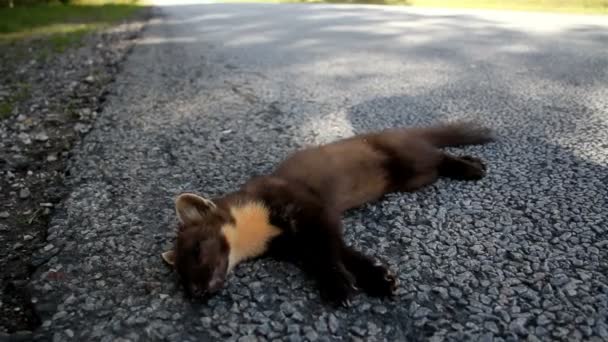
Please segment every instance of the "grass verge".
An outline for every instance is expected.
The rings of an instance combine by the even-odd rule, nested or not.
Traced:
[[[8,118],[11,114],[16,103],[26,100],[30,95],[30,85],[26,83],[17,83],[17,89],[12,95],[0,100],[0,120]]]
[[[66,5],[52,2],[48,4],[10,8],[0,8],[0,43],[10,42],[27,38],[49,38],[49,42],[53,51],[60,52],[79,42],[84,34],[90,31],[102,28],[133,15],[142,6],[138,0],[117,0],[113,1],[95,0],[79,0]]]

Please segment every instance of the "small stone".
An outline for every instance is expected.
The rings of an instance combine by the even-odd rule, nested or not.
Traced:
[[[73,338],[74,336],[74,332],[70,329],[66,329],[65,331],[66,335],[70,338]]]
[[[32,143],[30,136],[26,133],[23,132],[19,134],[18,137],[21,141],[23,143],[26,145],[28,145]]]
[[[288,336],[287,341],[292,342],[298,342],[302,341],[302,338],[299,336],[295,334],[293,334]]]
[[[605,324],[601,323],[603,322],[598,322],[597,326],[596,324],[596,329],[597,333],[602,339],[607,340],[608,340],[608,329]]]
[[[328,331],[328,327],[326,322],[324,320],[320,320],[316,322],[315,325],[316,330],[322,333],[324,333]]]
[[[257,331],[263,336],[267,336],[271,333],[271,329],[268,323],[265,323],[257,327]]]
[[[79,114],[81,118],[88,118],[91,114],[92,112],[90,108],[82,108],[79,112]]]
[[[201,323],[204,326],[202,327],[209,328],[211,325],[212,321],[211,317],[204,317],[200,319]]]
[[[377,305],[373,307],[373,311],[380,314],[384,314],[388,311],[386,307],[382,305]]]
[[[425,307],[421,307],[417,309],[413,316],[416,319],[418,319],[426,317],[432,312],[431,310]]]
[[[65,301],[65,304],[70,305],[76,302],[77,299],[76,298],[72,293]]]
[[[568,335],[569,331],[569,330],[563,327],[557,327],[557,328],[553,330],[552,335],[555,337],[562,339],[566,337]]]
[[[31,235],[27,234],[23,236],[23,240],[25,241],[29,241],[35,238]]]
[[[229,326],[225,325],[219,325],[217,328],[220,333],[224,335],[230,335],[234,334],[233,329],[232,330]]]
[[[293,313],[292,318],[293,319],[300,322],[304,321],[304,319],[303,315],[298,312],[299,311],[297,311]]]
[[[537,324],[543,326],[550,323],[551,322],[549,318],[544,314],[541,314],[537,319]]]
[[[5,219],[11,216],[10,215],[7,211],[3,211],[1,212],[0,213],[0,217],[1,219]]]
[[[357,326],[352,326],[350,329],[352,332],[361,337],[365,335],[365,329],[362,328]]]
[[[83,134],[88,132],[90,129],[91,128],[90,125],[86,125],[81,123],[76,123],[74,126],[74,130],[75,130],[78,132]]]
[[[371,335],[375,335],[381,332],[381,329],[375,324],[371,322],[368,322],[367,326],[368,332]]]
[[[274,331],[281,332],[283,332],[284,328],[284,325],[281,323],[276,321],[272,321],[271,320],[270,325]]]
[[[482,245],[477,244],[472,247],[471,248],[472,251],[477,254],[482,254],[484,253],[484,249]]]
[[[19,196],[21,199],[25,199],[29,197],[31,194],[30,190],[27,188],[21,188],[19,192]]]
[[[96,78],[92,75],[87,76],[84,80],[84,82],[90,84],[94,83],[95,79]]]
[[[23,244],[18,242],[14,244],[13,247],[14,250],[21,249],[19,248],[23,247]]]
[[[289,324],[287,328],[287,333],[290,334],[298,334],[300,331],[300,326],[296,324]]]
[[[331,332],[335,334],[338,330],[339,326],[339,323],[335,315],[331,314],[329,316],[329,328]]]
[[[515,333],[519,335],[526,335],[528,332],[525,326],[527,319],[526,317],[521,317],[512,321],[509,326],[509,329]]]
[[[491,321],[488,321],[484,323],[484,327],[490,331],[496,334],[500,333],[499,332],[499,329],[495,322]]]
[[[433,291],[438,293],[442,299],[448,299],[449,297],[448,291],[445,288],[437,286],[433,288]]]
[[[555,286],[560,286],[564,285],[569,282],[569,278],[564,274],[558,274],[554,276],[554,277],[551,281],[551,283]]]
[[[286,315],[291,316],[296,310],[289,302],[285,302],[280,305],[280,310]]]
[[[494,334],[490,332],[484,334],[480,337],[479,342],[490,342],[494,341]]]
[[[52,319],[54,320],[58,320],[63,318],[67,316],[68,313],[65,311],[60,311],[53,315]]]
[[[34,140],[40,142],[44,142],[48,140],[49,138],[46,132],[42,131],[37,133],[33,136]]]
[[[460,289],[452,287],[450,287],[449,292],[450,296],[456,299],[460,299],[462,296],[462,292]]]
[[[305,334],[306,338],[310,341],[314,341],[318,340],[319,336],[318,335],[314,330],[310,330]]]
[[[56,153],[52,153],[48,155],[46,159],[48,162],[52,162],[57,161],[58,158]]]

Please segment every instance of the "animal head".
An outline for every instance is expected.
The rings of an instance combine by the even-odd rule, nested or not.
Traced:
[[[212,201],[190,193],[185,193],[178,196],[175,201],[176,213],[179,221],[174,248],[162,254],[163,259],[176,270],[185,291],[188,295],[199,298],[211,295],[222,288],[229,270],[229,260],[230,246],[222,230],[225,225],[233,223],[233,219],[229,212]]]

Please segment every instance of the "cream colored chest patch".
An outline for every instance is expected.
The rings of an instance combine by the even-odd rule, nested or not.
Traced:
[[[230,247],[229,262],[228,271],[230,272],[236,265],[242,261],[259,256],[265,252],[271,239],[277,236],[281,233],[280,229],[270,224],[269,219],[270,211],[263,203],[257,202],[249,202],[231,208],[231,213],[235,220],[235,224],[226,224],[221,229],[226,238]]]

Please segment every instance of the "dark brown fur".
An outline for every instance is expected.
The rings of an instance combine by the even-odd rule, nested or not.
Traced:
[[[396,279],[387,268],[345,244],[342,235],[341,215],[347,210],[378,199],[390,192],[414,191],[433,182],[440,176],[463,180],[477,180],[485,175],[485,167],[479,159],[472,157],[456,157],[441,151],[440,147],[487,143],[492,140],[489,130],[465,123],[424,128],[394,129],[356,136],[325,145],[298,151],[281,163],[272,174],[252,179],[236,192],[215,200],[221,213],[213,217],[230,221],[229,208],[239,202],[258,201],[268,208],[270,226],[280,228],[280,233],[269,240],[263,254],[296,262],[317,280],[323,298],[336,303],[347,303],[354,290],[359,288],[370,295],[383,297],[392,295],[396,286]],[[190,251],[183,251],[192,240],[199,240],[201,232],[216,239],[221,246],[222,241],[220,229],[209,229],[210,226],[219,226],[212,220],[204,227],[183,231],[179,234],[176,255],[189,255]],[[197,249],[193,263],[205,259]],[[193,266],[181,267],[194,270]],[[185,277],[192,277],[187,270]]]

